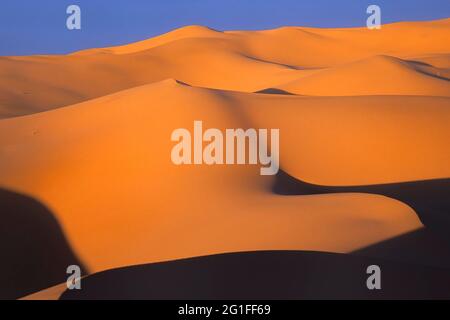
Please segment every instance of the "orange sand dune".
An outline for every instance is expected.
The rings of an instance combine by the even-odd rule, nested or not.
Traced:
[[[19,299],[21,300],[58,300],[67,288],[67,286],[66,282],[59,284],[43,290],[26,296],[22,298]]]
[[[101,53],[124,54],[128,54],[143,51],[178,40],[189,38],[226,38],[225,34],[210,28],[198,25],[192,25],[177,29],[170,32],[148,39],[129,44],[106,48],[98,48],[83,50],[71,54],[73,55],[85,55]]]
[[[445,72],[441,75],[449,79],[450,69],[450,54],[436,54],[434,55],[428,55],[417,57],[416,58],[416,59],[421,61],[426,64],[432,65],[439,68]]]
[[[450,177],[450,149],[449,43],[450,19],[429,22],[399,23],[383,26],[381,30],[354,29],[323,29],[290,27],[261,31],[237,31],[221,32],[198,26],[185,27],[151,39],[118,47],[91,49],[61,56],[0,57],[0,187],[26,194],[43,202],[55,215],[75,252],[92,272],[129,265],[227,252],[282,249],[326,251],[344,253],[389,239],[422,227],[414,210],[402,202],[379,195],[354,193],[290,196],[281,196],[272,192],[275,176],[259,176],[259,165],[176,166],[171,161],[171,132],[179,127],[192,130],[193,120],[201,120],[207,128],[280,128],[280,167],[293,178],[320,185],[363,185],[443,178]]]
[[[405,61],[397,58],[386,56],[376,56],[364,60],[319,70],[305,77],[301,77],[295,81],[276,87],[291,93],[306,95],[337,96],[370,95],[414,95],[437,96],[450,96],[450,83],[448,77],[447,71],[420,63],[411,61]]]
[[[273,178],[259,176],[259,166],[175,166],[170,160],[170,152],[173,145],[169,138],[174,128],[191,127],[194,120],[203,119],[205,125],[220,128],[246,127],[248,123],[233,106],[233,97],[213,90],[190,87],[169,80],[161,83],[140,87],[70,107],[24,117],[0,121],[0,144],[3,155],[0,167],[0,185],[12,189],[17,189],[41,199],[56,215],[76,251],[92,272],[127,265],[231,251],[274,249],[300,249],[340,252],[347,252],[422,227],[413,210],[398,201],[381,196],[365,194],[336,194],[313,196],[283,197],[271,193],[270,188]],[[254,95],[247,94],[250,101]]]
[[[376,55],[389,55],[402,58],[407,57],[414,57],[429,54],[448,54],[449,50],[448,34],[450,26],[450,18],[427,22],[404,22],[385,25],[379,30],[375,32],[366,28],[343,28],[331,29],[296,27],[284,27],[272,30],[251,32],[243,31],[228,33],[239,36],[241,44],[249,55],[257,55],[259,59],[305,68],[323,68],[363,59]]]
[[[381,30],[375,31],[364,28],[344,29],[322,29],[291,27],[262,31],[246,31],[220,32],[202,27],[185,27],[155,38],[123,46],[82,51],[64,56],[0,57],[0,118],[33,113],[80,102],[136,86],[173,78],[197,86],[239,91],[254,92],[296,81],[293,90],[314,94],[338,95],[351,94],[391,94],[448,95],[448,83],[442,77],[448,77],[448,71],[439,69],[441,54],[447,57],[450,47],[447,38],[450,26],[450,18],[431,22],[399,23],[384,26]],[[359,72],[358,78],[365,81],[374,78],[380,80],[369,84],[358,84],[357,88],[340,91],[343,85],[334,83]],[[369,58],[378,55],[386,55],[405,59],[414,63],[391,59]],[[420,65],[420,57],[435,55],[428,66]],[[314,88],[314,85],[325,85],[339,89]],[[368,59],[365,63],[355,64],[352,61]],[[411,84],[400,78],[411,77]],[[357,80],[350,81],[347,85],[355,85]],[[305,85],[301,84],[307,76]],[[438,65],[432,65],[434,60]]]
[[[345,97],[311,97],[256,95],[250,97],[243,94],[234,94],[235,100],[239,103],[254,127],[269,128],[280,128],[280,159],[282,168],[291,175],[303,181],[321,185],[361,185],[444,178],[450,177],[450,151],[447,146],[450,138],[450,99],[445,97],[379,96]]]

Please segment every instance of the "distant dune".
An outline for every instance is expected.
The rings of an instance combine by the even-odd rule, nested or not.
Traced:
[[[342,253],[322,260],[342,261],[347,254],[424,228],[411,202],[370,189],[352,192],[347,189],[327,189],[311,194],[299,192],[288,195],[273,192],[277,177],[262,177],[257,166],[176,166],[170,161],[171,133],[175,128],[192,128],[193,121],[200,120],[209,128],[280,128],[280,166],[284,173],[302,182],[331,187],[358,187],[439,179],[449,191],[450,164],[450,42],[450,19],[429,22],[409,22],[386,25],[379,31],[362,28],[346,29],[322,29],[290,27],[261,31],[217,31],[199,26],[185,27],[151,39],[116,47],[92,49],[59,56],[0,57],[0,188],[26,195],[42,203],[59,224],[69,244],[64,250],[80,259],[90,273],[128,266],[223,253],[268,250],[291,250]],[[398,297],[431,297],[433,293],[421,295],[423,283],[409,291],[392,291]],[[55,277],[48,277],[46,285],[30,280],[30,288],[49,287],[65,280],[65,272]],[[325,293],[308,289],[291,297],[327,297]],[[0,294],[16,298],[31,293],[24,288]],[[416,266],[411,271],[417,279],[432,269]],[[24,275],[10,267],[7,277],[20,280]],[[44,292],[41,297],[56,297],[62,286]],[[450,208],[444,207],[432,212],[444,212],[439,221],[446,221]],[[7,214],[0,212],[0,219],[15,214],[13,207]],[[435,296],[449,296],[440,286]],[[359,290],[349,289],[349,297],[359,296]],[[21,227],[12,223],[8,228],[20,233]],[[296,264],[308,260],[299,252]],[[377,260],[385,254],[371,251]],[[402,269],[393,263],[395,273]],[[18,244],[16,250],[28,250]]]
[[[380,55],[350,63],[327,68],[321,69],[307,76],[295,80],[286,84],[277,87],[292,93],[307,95],[340,96],[367,95],[412,95],[435,96],[450,96],[450,83],[448,80],[450,73],[447,69],[441,69],[425,63],[421,62],[403,60],[389,56],[384,56]]]
[[[72,104],[113,93],[121,90],[170,78],[177,79],[194,86],[249,92],[292,85],[295,92],[316,95],[367,95],[376,94],[449,95],[448,75],[449,54],[448,33],[450,19],[429,22],[399,23],[385,26],[377,32],[365,28],[347,29],[323,29],[287,27],[272,30],[220,32],[199,26],[185,27],[151,39],[123,46],[86,50],[63,56],[0,57],[0,118],[32,113]],[[300,83],[305,76],[305,83]]]

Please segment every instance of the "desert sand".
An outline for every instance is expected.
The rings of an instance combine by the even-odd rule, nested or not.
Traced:
[[[259,176],[259,166],[176,166],[170,160],[172,131],[177,128],[189,128],[196,119],[213,128],[280,128],[280,168],[297,180],[323,186],[362,186],[450,178],[450,126],[450,44],[447,40],[450,32],[450,19],[436,21],[397,23],[383,26],[381,30],[354,29],[322,29],[291,27],[260,31],[218,31],[198,26],[185,27],[151,39],[118,47],[91,49],[60,56],[0,57],[0,188],[28,196],[43,204],[58,222],[72,250],[90,273],[121,267],[223,253],[265,250],[293,250],[348,253],[421,229],[423,225],[412,205],[380,194],[349,192],[287,196],[274,193],[272,188],[276,178]],[[40,288],[30,287],[2,295],[27,294]],[[12,280],[22,274],[10,272]]]

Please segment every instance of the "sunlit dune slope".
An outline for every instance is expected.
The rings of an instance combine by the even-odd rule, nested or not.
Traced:
[[[185,27],[154,38],[123,46],[85,50],[70,55],[54,56],[0,57],[0,118],[33,113],[76,103],[109,94],[136,86],[173,78],[197,86],[239,91],[254,92],[273,87],[286,86],[295,93],[318,95],[367,95],[374,94],[441,95],[448,96],[448,63],[450,19],[429,22],[399,23],[383,26],[381,30],[369,30],[365,28],[341,29],[323,29],[290,27],[261,31],[241,31],[221,32],[198,26]]]
[[[224,39],[226,36],[222,33],[210,28],[198,25],[192,25],[177,29],[170,32],[151,38],[133,43],[111,47],[101,48],[96,48],[84,50],[72,53],[72,55],[86,55],[99,53],[128,54],[148,50],[171,42],[188,38],[220,38]]]
[[[429,55],[425,55],[416,58],[426,64],[432,65],[441,69],[444,72],[441,75],[447,78],[450,78],[450,54],[433,54]]]
[[[136,88],[69,107],[32,115],[0,121],[0,185],[9,189],[22,191],[43,201],[56,215],[76,252],[92,271],[128,265],[224,252],[285,249],[347,252],[420,228],[421,224],[412,209],[398,201],[381,196],[366,194],[338,194],[286,197],[271,193],[272,177],[259,176],[259,166],[175,166],[169,158],[173,143],[169,140],[173,128],[191,128],[194,120],[202,119],[205,127],[226,128],[248,127],[250,123],[244,110],[243,98],[251,113],[253,97],[275,99],[269,95],[234,93],[191,87],[168,80],[163,82]],[[279,102],[290,102],[284,97],[279,97]],[[273,109],[284,107],[274,102]]]
[[[450,81],[445,77],[449,74],[444,70],[430,66],[421,62],[407,61],[392,57],[386,56],[375,56],[368,59],[319,70],[307,76],[276,87],[287,92],[304,95],[341,96],[366,95],[414,95],[437,96],[450,96]]]
[[[273,192],[275,176],[260,176],[260,165],[174,165],[171,160],[171,134],[174,129],[186,128],[192,132],[194,120],[202,120],[204,128],[280,128],[280,165],[285,174],[298,180],[318,185],[335,186],[368,185],[445,178],[450,177],[450,92],[449,88],[450,66],[450,19],[430,22],[407,22],[383,25],[382,30],[287,27],[261,31],[218,31],[199,26],[185,27],[147,40],[115,47],[90,49],[66,55],[0,57],[0,188],[21,193],[42,202],[55,216],[75,253],[91,272],[131,265],[228,252],[268,250],[310,250],[346,253],[399,236],[422,227],[414,210],[404,203],[381,195],[353,193],[284,196]],[[53,295],[59,288],[44,293]]]
[[[21,298],[20,300],[58,300],[67,288],[67,286],[66,282],[65,282],[49,288],[43,290]]]
[[[430,54],[448,54],[449,49],[448,34],[450,26],[450,18],[446,19],[427,22],[405,22],[383,25],[380,30],[369,30],[365,27],[359,28],[337,28],[333,29],[297,27],[284,27],[272,30],[250,32],[244,31],[228,32],[239,37],[240,43],[246,48],[248,55],[256,55],[261,59],[299,67],[314,68],[327,67],[359,60],[376,55],[389,55],[404,58],[410,58]]]
[[[339,97],[304,97],[260,94],[251,96],[244,94],[234,94],[237,104],[242,106],[247,118],[252,119],[252,127],[273,128],[280,128],[280,159],[282,168],[288,173],[300,180],[321,185],[362,185],[442,178],[450,177],[450,151],[447,146],[450,138],[450,99],[445,97],[381,96]]]

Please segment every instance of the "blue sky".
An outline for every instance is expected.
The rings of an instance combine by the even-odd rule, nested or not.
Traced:
[[[378,4],[382,10],[382,23],[410,20],[430,20],[450,17],[450,0],[225,0],[58,0],[1,0],[0,5],[0,55],[19,55],[53,53],[65,53],[86,48],[108,46],[127,43],[151,37],[185,25],[196,24],[204,25],[220,30],[253,29],[267,29],[287,25],[326,27],[348,27],[365,25],[367,5]],[[66,7],[71,4],[79,5],[82,10],[82,30],[70,31],[66,29]]]

